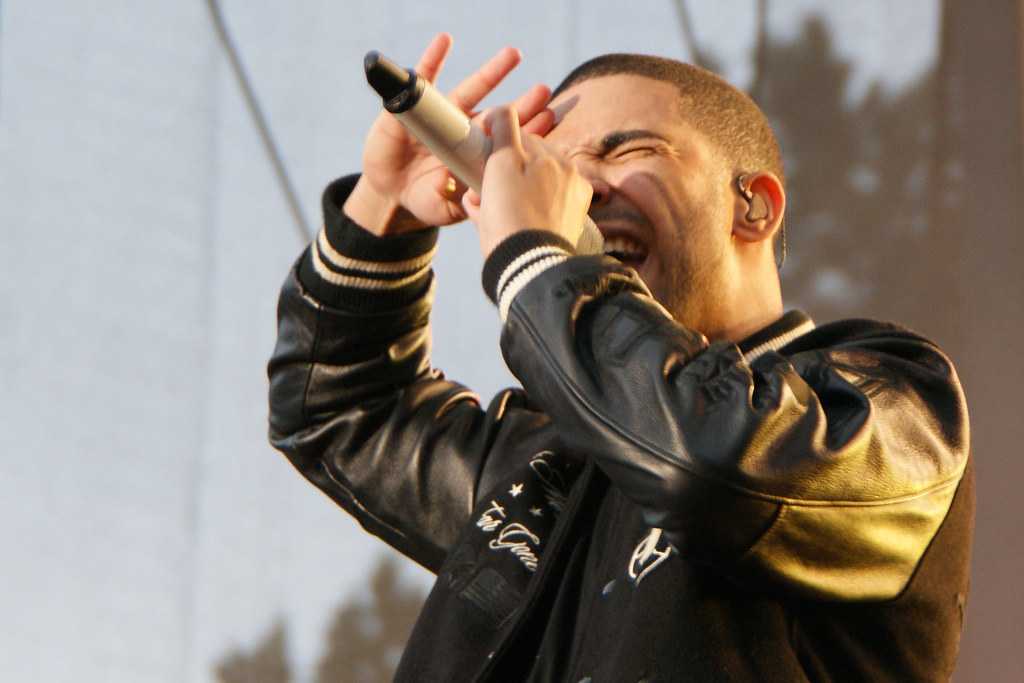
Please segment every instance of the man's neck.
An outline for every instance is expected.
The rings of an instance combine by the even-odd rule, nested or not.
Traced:
[[[760,309],[748,315],[736,317],[735,322],[726,323],[719,330],[707,336],[710,341],[726,341],[737,343],[778,320],[783,314],[781,301],[778,306]]]

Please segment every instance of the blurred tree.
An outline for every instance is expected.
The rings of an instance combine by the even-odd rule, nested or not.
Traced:
[[[893,319],[923,329],[945,343],[955,342],[957,313],[952,303],[937,311],[934,300],[955,301],[955,283],[949,275],[961,253],[962,194],[953,125],[947,111],[949,81],[945,67],[949,27],[948,8],[943,5],[938,64],[904,88],[891,93],[875,82],[858,101],[849,90],[851,65],[836,53],[828,25],[820,16],[809,15],[796,38],[786,42],[772,37],[767,30],[768,0],[758,0],[756,7],[756,38],[751,54],[753,77],[748,90],[770,118],[782,145],[786,168],[789,203],[786,227],[790,249],[783,273],[788,304],[804,308],[820,320],[863,315]],[[684,0],[674,0],[682,36],[696,64],[715,70],[716,57],[700,45]]]
[[[290,683],[292,678],[286,655],[286,630],[280,617],[274,623],[268,635],[253,651],[248,653],[237,649],[223,657],[215,668],[216,679],[221,683]]]
[[[418,589],[400,584],[396,562],[388,556],[379,563],[371,579],[369,602],[351,601],[339,606],[327,635],[326,650],[318,665],[316,683],[337,683],[342,681],[356,683],[384,683],[393,679],[395,669],[424,600],[424,594]]]
[[[369,600],[350,600],[342,602],[336,609],[326,639],[324,653],[319,662],[314,680],[318,683],[385,683],[391,681],[396,667],[425,597],[419,588],[402,585],[397,564],[392,557],[384,557],[377,564],[370,578]],[[236,649],[223,657],[215,666],[215,674],[219,683],[291,683],[292,675],[287,658],[286,632],[282,619],[277,619],[265,639],[250,653]]]
[[[860,315],[894,319],[942,337],[949,327],[939,316],[955,317],[949,310],[938,312],[933,302],[955,286],[945,274],[958,256],[957,163],[950,155],[936,69],[931,69],[904,88],[891,93],[875,82],[858,101],[849,91],[850,64],[836,54],[827,24],[820,17],[809,16],[796,39],[786,43],[760,33],[755,53],[755,94],[780,138],[787,169],[789,258],[783,271],[787,299],[823,320]]]
[[[851,66],[835,54],[826,24],[816,16],[808,19],[796,41],[783,44],[769,37],[763,49],[759,88],[760,104],[773,123],[783,149],[790,203],[787,213],[787,231],[791,247],[785,270],[788,293],[818,316],[837,317],[858,304],[863,305],[869,292],[865,270],[870,264],[860,257],[867,251],[855,248],[866,238],[851,223],[860,223],[863,210],[869,205],[867,197],[877,191],[881,181],[875,167],[863,164],[861,121],[846,97]]]

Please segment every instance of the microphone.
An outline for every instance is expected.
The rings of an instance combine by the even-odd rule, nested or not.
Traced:
[[[481,129],[470,121],[466,114],[412,69],[405,69],[376,51],[369,51],[363,59],[367,81],[382,98],[385,109],[391,113],[459,179],[466,185],[479,192],[486,160],[491,151],[492,141]],[[582,254],[603,254],[603,238],[590,217],[585,215],[582,233],[576,245],[577,251]]]

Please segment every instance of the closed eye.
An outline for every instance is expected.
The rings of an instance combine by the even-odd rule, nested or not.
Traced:
[[[632,147],[624,150],[618,151],[614,154],[613,158],[620,159],[628,157],[637,157],[655,153],[657,151],[652,147]]]

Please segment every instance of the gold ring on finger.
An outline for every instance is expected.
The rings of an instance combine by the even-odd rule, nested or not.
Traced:
[[[445,184],[444,189],[445,194],[450,196],[454,196],[457,191],[457,183],[454,177],[449,176]]]

